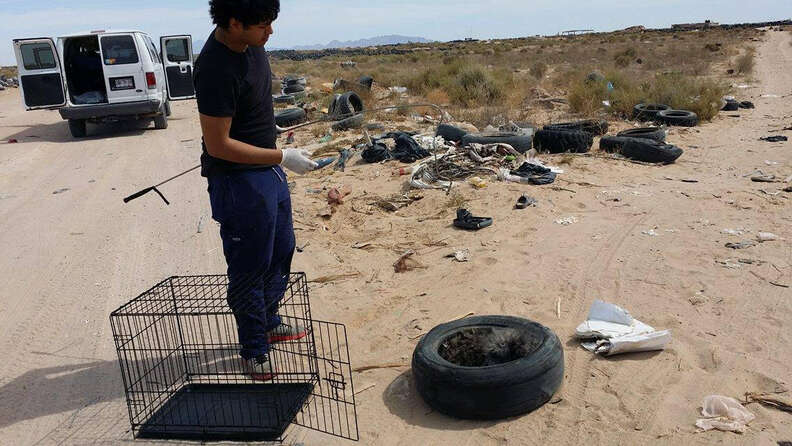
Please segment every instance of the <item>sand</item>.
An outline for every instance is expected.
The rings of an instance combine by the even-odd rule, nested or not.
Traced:
[[[745,176],[758,169],[783,179],[792,174],[791,143],[766,143],[757,139],[792,124],[792,39],[789,33],[769,32],[760,46],[754,84],[738,91],[739,99],[755,101],[757,109],[723,113],[712,122],[693,129],[673,129],[667,139],[687,150],[675,165],[655,167],[595,158],[543,157],[550,165],[568,161],[555,188],[492,183],[478,191],[463,183],[457,187],[474,214],[493,216],[493,227],[474,233],[456,231],[451,226],[454,210],[443,191],[422,192],[423,199],[392,214],[369,206],[373,196],[401,192],[405,178],[390,175],[396,165],[351,165],[345,173],[292,176],[298,245],[310,244],[295,259],[295,269],[314,277],[353,273],[357,276],[311,287],[314,317],[347,324],[353,366],[397,365],[355,373],[361,444],[396,445],[765,444],[792,440],[792,415],[752,404],[748,408],[758,416],[744,435],[715,432],[698,434],[694,425],[703,397],[715,393],[741,398],[744,393],[788,390],[792,380],[792,290],[777,285],[792,285],[792,207],[781,183],[755,183]],[[23,112],[17,90],[0,91],[0,237],[3,290],[0,310],[0,445],[133,443],[108,317],[111,311],[169,275],[220,274],[225,268],[217,226],[211,221],[205,181],[196,172],[161,188],[172,204],[167,206],[154,194],[124,206],[121,198],[197,164],[200,134],[194,101],[175,103],[168,131],[157,131],[127,124],[89,128],[90,138],[75,141],[56,111]],[[416,394],[408,363],[419,337],[436,325],[471,313],[520,315],[545,324],[557,333],[565,347],[566,377],[555,401],[527,416],[498,422],[458,421],[431,411]],[[572,336],[595,298],[617,303],[648,324],[673,331],[673,340],[666,351],[601,359],[580,348]],[[316,216],[325,205],[325,196],[308,193],[307,189],[344,184],[354,192],[328,221]],[[288,444],[330,445],[350,443],[296,427],[289,432]],[[754,238],[760,232],[772,232],[783,238],[737,252],[723,244]],[[409,248],[426,268],[397,274],[391,265]],[[512,205],[523,192],[538,199],[538,207],[517,211]],[[470,249],[471,262],[459,263],[444,257],[454,249]],[[564,227],[555,221],[573,216],[578,222]],[[743,236],[724,234],[723,229],[747,229]],[[352,248],[358,242],[371,242],[367,249]],[[739,259],[762,261],[741,265]]]

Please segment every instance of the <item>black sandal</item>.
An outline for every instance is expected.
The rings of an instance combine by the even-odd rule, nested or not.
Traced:
[[[537,204],[537,200],[533,198],[523,195],[518,200],[515,206],[517,210],[518,209],[524,209],[530,206],[533,206]]]
[[[457,218],[453,221],[454,226],[462,229],[477,230],[493,225],[493,219],[488,217],[474,217],[470,212],[465,209],[458,209],[457,214]]]

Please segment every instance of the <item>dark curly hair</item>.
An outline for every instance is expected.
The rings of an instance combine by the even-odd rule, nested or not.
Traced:
[[[233,18],[239,21],[246,27],[276,20],[280,11],[280,0],[209,0],[210,15],[214,24],[222,28],[228,28],[230,24],[230,19]]]

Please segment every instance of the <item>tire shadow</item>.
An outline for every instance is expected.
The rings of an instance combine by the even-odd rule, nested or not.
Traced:
[[[410,370],[402,373],[393,380],[384,391],[382,395],[383,402],[391,413],[406,421],[409,425],[441,430],[454,430],[458,431],[475,430],[494,426],[501,422],[507,422],[512,419],[497,421],[486,421],[464,420],[449,417],[435,411],[427,405],[418,393]]]

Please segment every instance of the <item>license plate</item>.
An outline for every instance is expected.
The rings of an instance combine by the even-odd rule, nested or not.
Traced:
[[[124,77],[122,78],[110,78],[111,84],[111,90],[118,90],[133,89],[135,88],[134,77]]]

